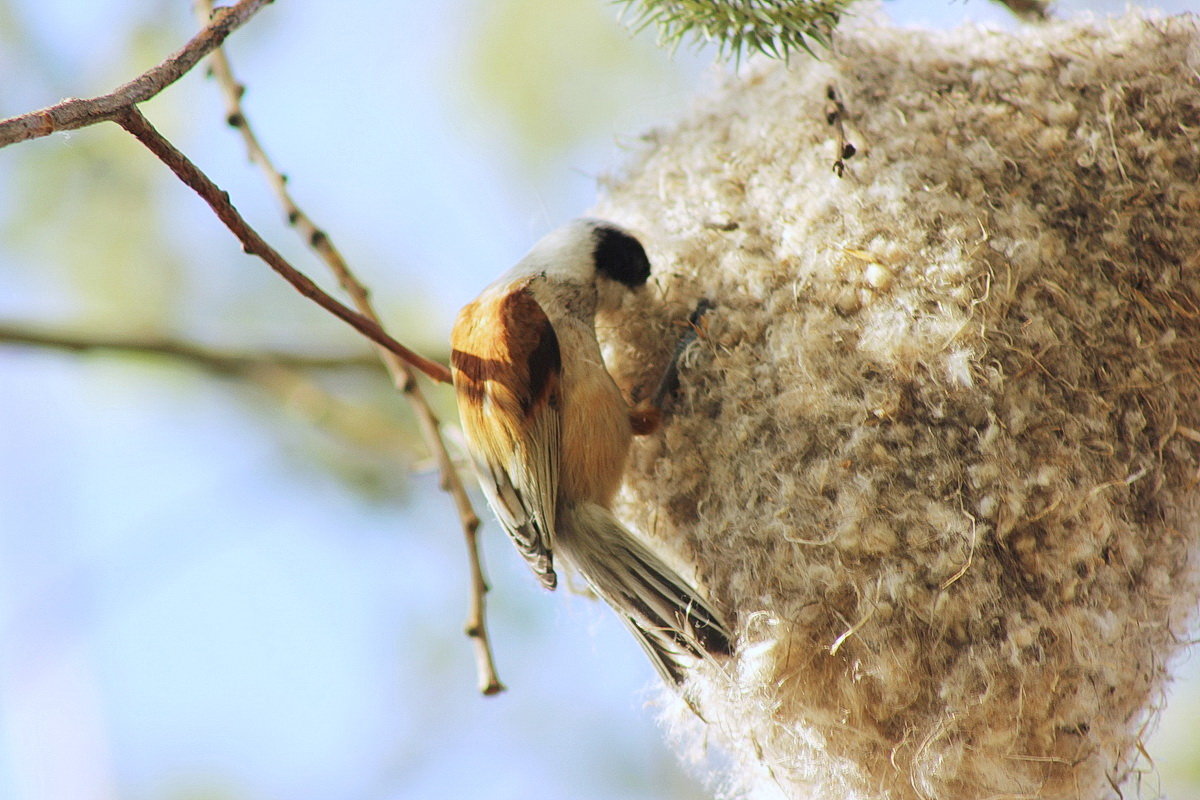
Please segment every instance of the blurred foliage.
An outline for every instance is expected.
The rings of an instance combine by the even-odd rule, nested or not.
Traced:
[[[508,146],[520,156],[524,168],[539,171],[560,168],[556,159],[599,131],[615,131],[612,122],[630,107],[629,85],[658,85],[664,93],[680,89],[680,74],[646,38],[637,38],[616,22],[611,3],[594,0],[477,0],[475,22],[466,33],[463,89],[472,103],[479,103],[501,119]]]
[[[19,47],[24,38],[21,34],[22,29],[19,25],[19,19],[11,7],[9,0],[0,0],[0,44],[6,48]]]
[[[142,331],[162,328],[181,300],[179,278],[182,262],[165,236],[165,221],[155,200],[161,168],[138,144],[112,126],[104,126],[22,145],[22,156],[11,164],[13,174],[8,183],[13,208],[0,223],[2,242],[14,252],[36,258],[43,278],[71,291],[82,322],[121,324],[125,330]],[[157,22],[145,22],[125,34],[123,57],[103,70],[114,85],[131,77],[131,63],[149,63],[178,46],[179,33]],[[2,13],[13,22],[24,45],[17,53],[24,74],[54,91],[52,97],[81,87],[61,87],[61,67],[52,49],[40,47],[29,31],[23,30],[11,8]]]
[[[388,504],[404,504],[417,453],[424,449],[406,406],[385,376],[324,376],[320,378],[292,373],[265,376],[271,404],[302,424],[280,431],[286,449],[301,463],[307,463],[334,476],[372,502]]]
[[[192,778],[182,777],[173,782],[173,785],[164,791],[161,800],[246,800],[251,796],[232,786],[225,786],[213,775],[204,775]]]
[[[21,200],[0,229],[6,247],[36,260],[43,276],[70,292],[82,322],[116,326],[120,331],[141,332],[164,329],[181,299],[179,293],[180,258],[163,236],[164,222],[154,202],[159,165],[140,151],[136,143],[113,128],[74,134],[67,148],[57,141],[32,144],[15,165],[10,190]]]

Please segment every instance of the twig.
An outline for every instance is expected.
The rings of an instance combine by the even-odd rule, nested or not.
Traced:
[[[75,352],[104,351],[120,353],[150,355],[179,360],[224,376],[238,376],[263,368],[280,368],[300,371],[353,369],[380,370],[379,359],[365,355],[325,356],[276,351],[234,352],[209,347],[192,342],[162,337],[154,338],[120,337],[52,331],[14,323],[0,323],[0,343]]]
[[[221,220],[242,243],[246,252],[261,258],[303,295],[348,324],[373,341],[400,357],[435,380],[449,382],[449,374],[447,368],[413,352],[387,334],[376,320],[365,316],[344,305],[318,287],[313,281],[293,267],[256,232],[248,224],[231,203],[228,194],[220,189],[181,152],[156,130],[135,107],[130,106],[116,113],[112,119],[139,140],[185,183],[204,199]]]
[[[398,389],[408,398],[419,422],[423,438],[438,464],[441,489],[453,496],[468,548],[471,586],[466,632],[474,644],[480,691],[486,695],[497,694],[505,688],[498,677],[486,622],[486,595],[488,588],[483,570],[478,539],[479,519],[473,508],[459,474],[440,434],[440,423],[406,364],[382,348],[380,354]],[[234,78],[227,56],[218,48],[210,58],[211,71],[223,90],[226,106],[226,122],[240,131],[250,159],[259,167],[284,211],[288,222],[324,261],[361,314],[369,319],[378,320],[367,290],[355,276],[329,237],[295,202],[288,191],[286,176],[275,167],[258,140],[240,104],[246,88]],[[198,14],[211,14],[212,0],[198,0]]]
[[[845,168],[845,160],[850,158],[857,152],[857,148],[846,140],[844,122],[845,108],[838,95],[834,86],[830,84],[826,89],[827,102],[825,111],[827,123],[835,128],[837,153],[832,170],[840,177],[844,176]]]
[[[713,308],[713,303],[706,298],[701,298],[688,318],[686,331],[677,343],[671,358],[651,399],[652,407],[660,410],[664,408],[670,395],[677,391],[679,362],[686,349],[700,336],[703,329],[704,315]]]
[[[179,50],[164,61],[108,94],[89,99],[69,98],[55,105],[5,120],[0,121],[0,147],[26,140],[46,136],[55,132],[76,129],[114,118],[125,109],[151,98],[184,75],[271,0],[242,0],[235,5],[222,9],[212,16],[206,27]]]
[[[359,448],[388,453],[389,459],[406,444],[403,437],[394,433],[395,423],[370,405],[351,404],[325,389],[312,376],[313,372],[354,369],[383,373],[383,366],[374,355],[323,356],[274,351],[230,352],[176,339],[95,336],[34,328],[12,323],[0,323],[0,345],[55,350],[71,353],[101,352],[151,356],[204,370],[219,378],[242,381],[264,392],[311,424]]]

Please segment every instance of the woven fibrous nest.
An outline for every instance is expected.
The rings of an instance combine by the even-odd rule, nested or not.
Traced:
[[[1196,611],[1200,430],[1200,41],[1195,20],[1127,17],[1106,24],[1058,24],[1013,34],[964,29],[941,34],[859,24],[841,33],[824,60],[753,66],[710,95],[680,125],[651,133],[628,171],[608,181],[596,212],[640,233],[656,269],[651,286],[598,325],[615,374],[627,388],[650,385],[698,298],[713,301],[699,340],[683,358],[680,390],[664,429],[636,445],[619,511],[631,526],[684,562],[736,626],[739,654],[722,668],[701,664],[688,689],[702,722],[680,703],[675,726],[682,739],[724,749],[725,793],[844,798],[1102,797],[1130,790],[1142,741]],[[843,104],[843,138],[857,148],[838,176],[839,137],[829,89]]]

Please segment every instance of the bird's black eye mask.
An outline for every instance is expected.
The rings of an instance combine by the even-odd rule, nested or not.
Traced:
[[[643,247],[637,239],[624,231],[613,227],[597,226],[593,233],[595,244],[593,255],[595,265],[598,272],[632,289],[644,285],[650,275],[650,264]]]

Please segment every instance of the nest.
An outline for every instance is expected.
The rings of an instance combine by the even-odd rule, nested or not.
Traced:
[[[1140,742],[1196,610],[1200,437],[1200,40],[1194,18],[1149,21],[1131,15],[1106,26],[1054,25],[1010,35],[973,29],[934,34],[863,25],[842,33],[824,63],[761,64],[727,83],[673,130],[656,131],[629,172],[608,182],[597,212],[641,233],[657,271],[651,288],[600,325],[615,375],[628,386],[648,385],[698,298],[714,301],[703,336],[683,362],[681,391],[665,430],[637,444],[619,511],[632,526],[693,565],[696,577],[737,625],[739,653],[725,670],[699,668],[690,686],[708,724],[677,715],[685,739],[716,741],[729,753],[726,793],[822,798],[1103,798],[1137,776]],[[830,86],[845,106],[845,136],[859,149],[837,176],[838,130],[827,122]]]

